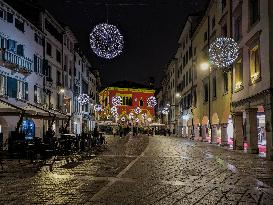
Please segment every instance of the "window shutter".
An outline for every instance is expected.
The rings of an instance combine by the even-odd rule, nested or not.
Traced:
[[[28,100],[28,84],[26,81],[24,84],[25,97],[24,95],[25,100]]]
[[[9,77],[7,77],[7,94],[9,97],[16,98],[17,96],[17,80],[13,78]]]

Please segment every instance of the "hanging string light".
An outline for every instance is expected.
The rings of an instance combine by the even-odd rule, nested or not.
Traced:
[[[95,26],[93,30],[90,35],[90,44],[92,49],[94,53],[100,57],[108,59],[112,59],[119,55],[122,51],[124,42],[123,37],[120,32],[116,26],[105,23],[103,23]]]
[[[140,121],[139,118],[136,118],[135,121],[137,123]]]
[[[146,119],[147,115],[148,114],[144,113],[141,115],[143,119]]]
[[[78,101],[81,105],[85,105],[85,104],[89,103],[89,96],[86,94],[80,94],[77,99],[78,99]]]
[[[97,103],[94,107],[94,109],[96,112],[100,112],[104,109],[102,109],[102,105],[98,104]]]
[[[140,114],[142,110],[140,109],[142,108],[136,107],[134,110],[134,111],[137,115]]]
[[[147,101],[148,107],[155,107],[157,104],[156,98],[153,96],[152,96],[148,98]]]
[[[210,45],[209,52],[209,59],[212,65],[214,65],[220,68],[224,68],[229,66],[237,59],[239,52],[238,53],[239,49],[238,45],[234,40],[234,39],[226,37],[220,37],[222,38],[218,38]]]
[[[113,96],[112,98],[112,102],[113,106],[118,106],[122,105],[122,98],[119,96]]]

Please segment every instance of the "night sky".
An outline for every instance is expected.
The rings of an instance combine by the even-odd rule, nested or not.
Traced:
[[[163,75],[163,68],[174,55],[178,46],[177,43],[185,21],[188,15],[197,12],[205,7],[207,0],[122,0],[115,1],[91,0],[39,0],[42,5],[47,9],[59,20],[70,27],[73,31],[78,39],[93,68],[98,68],[101,74],[101,78],[104,85],[113,82],[121,80],[128,80],[141,83],[145,83],[151,75],[153,76],[158,84]],[[108,14],[108,23],[116,25],[120,30],[124,37],[125,43],[123,53],[113,60],[108,60],[97,57],[92,51],[89,44],[89,34],[95,25],[107,21],[107,12]],[[108,13],[107,10],[106,1],[108,4]]]

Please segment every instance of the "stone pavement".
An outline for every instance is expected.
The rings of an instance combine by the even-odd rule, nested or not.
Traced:
[[[252,204],[273,204],[273,163],[252,155],[232,151],[204,143],[185,140],[180,138],[156,136],[156,137],[139,136],[122,138],[107,137],[108,146],[106,150],[94,156],[67,164],[55,166],[52,172],[44,170],[38,172],[32,169],[0,172],[0,204],[114,204],[118,205],[127,204]]]

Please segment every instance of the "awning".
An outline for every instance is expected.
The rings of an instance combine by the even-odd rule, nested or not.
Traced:
[[[23,114],[27,117],[29,117],[39,119],[52,119],[55,115],[55,119],[58,120],[68,119],[70,116],[63,113],[59,112],[55,110],[48,110],[33,104],[29,103],[24,103],[22,102],[20,107],[11,103],[12,102],[7,102],[6,100],[0,99],[0,116],[17,116],[21,114],[22,112],[26,112]]]

